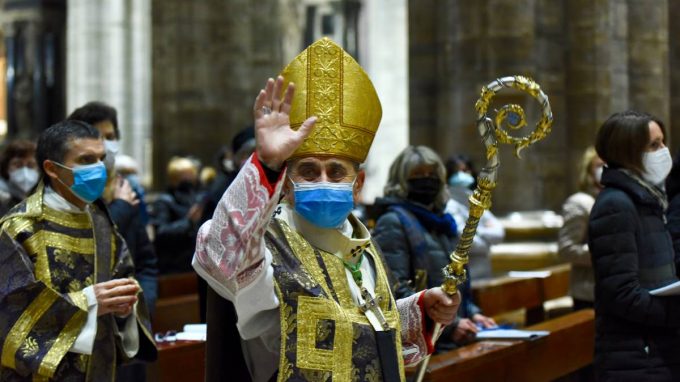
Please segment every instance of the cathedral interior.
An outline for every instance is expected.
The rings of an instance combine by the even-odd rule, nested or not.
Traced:
[[[475,102],[483,85],[505,75],[525,75],[537,81],[550,99],[555,121],[550,137],[524,153],[523,160],[514,160],[512,150],[501,149],[502,169],[494,209],[500,212],[558,208],[565,197],[575,189],[574,168],[583,149],[592,144],[596,128],[613,112],[628,109],[644,110],[659,117],[669,126],[671,150],[676,127],[674,109],[680,106],[680,77],[671,70],[680,58],[678,32],[671,21],[680,8],[675,0],[559,0],[487,0],[470,2],[449,0],[393,1],[323,0],[207,1],[156,0],[117,1],[111,0],[3,0],[0,18],[0,100],[0,126],[4,137],[33,137],[86,101],[103,100],[118,108],[124,151],[140,161],[148,183],[162,189],[164,165],[172,155],[190,153],[211,164],[216,150],[250,122],[252,100],[267,78],[273,76],[304,47],[324,35],[340,43],[364,66],[376,85],[383,105],[383,122],[368,164],[367,201],[380,194],[387,167],[397,152],[391,148],[420,143],[434,148],[443,158],[456,153],[468,154],[480,166],[484,155],[476,127]],[[531,99],[509,92],[502,101],[517,102],[526,107],[530,126],[538,109]]]
[[[117,108],[122,152],[137,160],[144,184],[151,196],[167,187],[166,164],[176,155],[191,155],[204,165],[216,167],[216,153],[241,130],[253,123],[253,101],[269,77],[275,77],[301,50],[324,36],[340,44],[368,72],[382,103],[382,122],[364,167],[367,178],[362,200],[369,205],[382,194],[391,161],[407,145],[427,145],[445,159],[457,154],[468,155],[480,170],[486,162],[475,106],[484,86],[501,77],[518,75],[533,79],[549,98],[553,119],[551,133],[518,156],[511,145],[499,145],[498,186],[494,192],[492,211],[504,219],[507,240],[493,249],[495,271],[558,266],[556,241],[560,209],[566,198],[577,190],[579,163],[584,150],[593,145],[597,129],[612,113],[632,109],[650,113],[665,123],[667,144],[674,158],[678,152],[680,137],[680,105],[680,72],[671,68],[680,67],[680,25],[672,22],[680,13],[680,0],[199,0],[0,0],[0,147],[15,138],[35,139],[41,132],[89,101],[103,101]],[[526,93],[504,88],[489,107],[489,114],[496,114],[506,104],[519,104],[526,113],[527,126],[509,135],[528,136],[542,115],[541,105]],[[174,305],[175,321],[191,322],[197,318]],[[539,223],[513,227],[517,217]],[[518,251],[536,256],[518,261]]]

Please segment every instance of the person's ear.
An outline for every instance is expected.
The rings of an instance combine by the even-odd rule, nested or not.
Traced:
[[[49,160],[44,160],[42,164],[43,169],[46,175],[47,176],[52,180],[56,181],[59,177],[57,170],[58,166],[53,162]]]
[[[284,179],[284,183],[282,187],[281,196],[281,198],[289,203],[291,204],[289,205],[294,205],[294,198],[293,185],[291,180],[286,176]]]
[[[358,173],[355,181],[354,188],[354,193],[353,191],[355,203],[357,203],[358,202],[360,198],[360,194],[363,188],[365,180],[365,172],[362,168]]]

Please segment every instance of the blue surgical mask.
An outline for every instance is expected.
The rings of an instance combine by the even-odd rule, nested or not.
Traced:
[[[96,163],[88,165],[79,165],[71,168],[57,162],[54,163],[73,172],[73,183],[70,189],[76,197],[89,204],[93,202],[103,194],[107,179],[107,171],[103,162],[100,161]],[[65,183],[59,179],[60,182],[65,185]]]
[[[448,182],[450,186],[455,187],[469,188],[475,181],[474,177],[470,174],[466,172],[462,171],[458,171],[458,172],[449,178]]]
[[[353,188],[354,182],[346,183],[317,182],[305,183],[297,183],[293,182],[294,188],[295,210],[307,220],[318,227],[325,228],[337,228],[341,226],[354,207]]]

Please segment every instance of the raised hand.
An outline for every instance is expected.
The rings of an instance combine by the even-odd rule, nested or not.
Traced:
[[[270,78],[267,82],[265,89],[261,90],[255,101],[254,108],[256,150],[259,160],[272,170],[279,170],[283,164],[296,150],[311,131],[316,121],[316,117],[311,117],[304,121],[298,130],[291,129],[289,115],[291,108],[295,88],[293,83],[289,83],[282,98],[283,86],[283,77],[279,76],[276,81]]]

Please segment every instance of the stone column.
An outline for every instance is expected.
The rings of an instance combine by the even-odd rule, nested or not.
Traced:
[[[499,184],[494,202],[494,211],[543,208],[547,205],[552,207],[565,193],[562,186],[563,168],[558,147],[562,144],[565,109],[563,34],[564,25],[562,7],[559,2],[540,0],[487,0],[468,2],[443,0],[434,2],[434,8],[421,7],[421,2],[413,1],[410,9],[421,19],[411,31],[412,76],[414,88],[411,105],[412,121],[418,121],[411,131],[412,143],[431,145],[444,159],[453,154],[468,154],[480,169],[485,163],[485,151],[476,128],[477,117],[474,106],[482,87],[498,77],[509,75],[527,75],[534,78],[550,96],[556,118],[555,133],[543,142],[525,151],[522,160],[514,159],[512,147],[501,147],[500,156]],[[510,91],[503,91],[496,98],[488,113],[492,118],[495,114],[493,109],[508,103],[517,103],[525,108],[531,129],[538,119],[540,108],[537,102],[527,95]],[[526,128],[512,135],[528,135],[530,129]],[[430,72],[434,66],[436,75]]]
[[[628,51],[629,73],[629,103],[631,108],[651,113],[667,123],[670,117],[669,29],[668,16],[669,5],[667,0],[628,0]]]
[[[437,71],[437,58],[439,49],[437,31],[438,20],[437,15],[448,11],[448,9],[439,9],[437,0],[409,0],[408,16],[409,32],[409,58],[408,72],[409,82],[409,135],[411,144],[424,144],[433,146],[434,140],[430,133],[432,127],[436,125],[437,115],[436,110],[438,82]]]
[[[671,139],[666,139],[671,145],[671,152],[674,157],[677,155],[680,141],[680,116],[677,112],[680,108],[680,71],[676,70],[669,70],[670,84],[670,114],[667,129],[670,133]],[[668,22],[669,48],[669,56],[670,68],[676,68],[680,67],[680,23],[674,22]],[[674,20],[680,17],[680,0],[668,0],[668,8],[669,20]]]
[[[654,114],[664,121],[669,121],[671,99],[668,63],[669,59],[669,30],[668,17],[669,3],[665,1],[608,0],[584,1],[566,2],[568,24],[569,54],[567,76],[569,133],[567,142],[571,176],[567,179],[573,191],[576,187],[576,167],[585,148],[594,144],[597,128],[613,113],[632,108]]]
[[[128,31],[128,48],[126,53],[130,59],[126,61],[128,66],[126,72],[132,86],[128,90],[129,97],[126,107],[129,112],[127,116],[125,125],[121,127],[123,137],[129,137],[123,149],[142,164],[146,182],[150,184],[152,172],[152,122],[153,116],[151,91],[153,78],[151,58],[152,54],[151,41],[151,0],[135,0],[130,3],[130,19]]]
[[[7,99],[6,92],[7,94],[6,85],[6,59],[4,41],[4,36],[0,25],[0,139],[7,135],[7,120],[6,111]],[[3,0],[0,0],[0,9],[2,9],[3,4]]]
[[[571,192],[575,192],[577,188],[578,164],[585,149],[594,144],[596,132],[601,123],[616,109],[621,109],[627,106],[628,83],[627,26],[626,18],[627,8],[624,0],[584,0],[582,1],[566,2],[567,34],[568,51],[566,72],[568,116],[565,128],[569,130],[567,137],[565,150],[567,154],[569,166],[565,168],[567,176],[565,180]]]
[[[205,164],[214,165],[214,156],[221,145],[229,144],[237,132],[252,123],[252,107],[254,99],[269,77],[277,76],[285,63],[283,58],[284,40],[293,32],[282,25],[297,24],[297,20],[287,20],[285,15],[294,15],[292,0],[287,0],[285,12],[278,13],[282,6],[278,0],[267,0],[256,2],[245,0],[222,1],[217,0],[188,1],[184,0],[152,0],[153,22],[153,112],[154,118],[153,137],[155,186],[165,187],[165,166],[173,155],[193,154]]]
[[[0,21],[5,37],[7,114],[8,134],[9,138],[34,138],[48,126],[62,119],[64,115],[64,45],[65,1],[56,1],[28,2],[16,0],[6,0],[0,13]]]
[[[150,140],[152,112],[151,107],[151,52],[150,48],[151,18],[150,0],[138,0],[127,2],[116,0],[68,0],[68,113],[90,101],[104,101],[117,109],[122,146],[121,152],[132,156],[139,162],[142,173],[148,183],[150,174]]]
[[[375,197],[383,194],[382,190],[387,180],[390,165],[394,159],[408,144],[409,125],[408,26],[408,8],[406,0],[369,0],[362,3],[363,28],[361,37],[360,52],[361,63],[371,78],[381,101],[383,112],[381,124],[372,146],[366,165],[367,181],[364,188],[362,197],[365,203],[372,203]]]
[[[411,140],[414,144],[430,144],[444,156],[456,152],[469,153],[478,165],[483,163],[483,150],[474,128],[476,116],[473,107],[481,86],[501,75],[518,74],[533,76],[550,98],[555,118],[552,134],[544,141],[526,151],[521,162],[513,158],[510,151],[502,147],[499,185],[494,202],[497,211],[544,208],[559,209],[565,197],[576,190],[577,166],[584,149],[593,144],[597,129],[611,113],[635,107],[656,114],[665,121],[672,121],[671,105],[680,106],[680,78],[668,69],[679,62],[680,43],[675,41],[680,29],[668,21],[680,13],[680,2],[676,0],[483,0],[473,1],[435,0],[411,1],[410,5]],[[538,111],[534,102],[512,93],[505,93],[498,100],[498,105],[514,102],[524,105],[531,123],[535,122]]]

